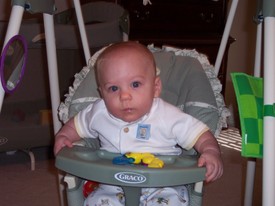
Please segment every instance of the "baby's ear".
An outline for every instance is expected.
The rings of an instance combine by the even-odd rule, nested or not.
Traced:
[[[154,97],[159,97],[162,89],[162,84],[161,80],[159,76],[158,75],[155,79],[155,88]]]

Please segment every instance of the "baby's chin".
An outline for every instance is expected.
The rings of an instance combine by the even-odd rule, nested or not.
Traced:
[[[144,115],[139,115],[127,114],[129,115],[124,115],[120,117],[117,117],[120,119],[125,122],[130,123],[132,123],[140,120]]]

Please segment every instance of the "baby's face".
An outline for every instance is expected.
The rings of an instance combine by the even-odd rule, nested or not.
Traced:
[[[122,55],[118,55],[101,62],[99,76],[99,88],[108,110],[112,115],[126,122],[132,122],[137,120],[150,111],[154,97],[158,97],[161,89],[161,83],[159,77],[156,77],[154,66],[145,61],[139,54],[124,54]]]

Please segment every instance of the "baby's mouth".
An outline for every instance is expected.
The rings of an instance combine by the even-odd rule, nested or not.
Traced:
[[[131,113],[135,110],[132,108],[126,108],[122,110],[124,111],[122,112]]]

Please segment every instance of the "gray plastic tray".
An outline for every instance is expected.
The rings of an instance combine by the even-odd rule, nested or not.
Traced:
[[[111,160],[121,154],[112,153],[101,150],[96,150],[91,148],[78,146],[74,146],[73,148],[63,148],[58,154],[56,158],[56,167],[61,170],[76,176],[86,179],[108,184],[121,186],[125,193],[126,201],[126,205],[139,205],[140,189],[147,187],[155,187],[174,186],[188,184],[203,181],[205,176],[205,168],[201,168],[197,167],[197,157],[191,156],[157,156],[164,161],[164,168],[151,168],[141,165],[114,165]]]

